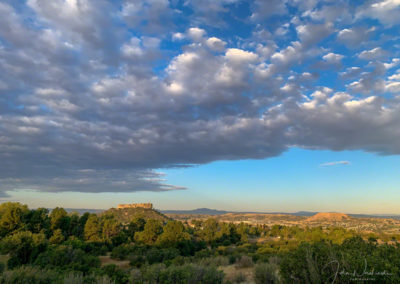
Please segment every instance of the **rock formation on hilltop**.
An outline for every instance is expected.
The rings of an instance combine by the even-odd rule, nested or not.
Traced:
[[[351,219],[351,217],[343,213],[336,213],[320,212],[306,219],[308,220],[305,221],[342,221]]]
[[[129,204],[118,204],[117,209],[132,208],[138,208],[153,209],[153,204],[151,203],[133,203]]]

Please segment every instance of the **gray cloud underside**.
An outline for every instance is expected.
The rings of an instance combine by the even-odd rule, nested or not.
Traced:
[[[167,184],[160,173],[153,169],[206,163],[218,160],[257,159],[276,156],[293,146],[314,149],[349,150],[358,149],[384,154],[400,154],[400,82],[394,74],[389,78],[388,69],[397,69],[393,54],[371,48],[360,50],[360,67],[348,68],[338,75],[346,82],[347,90],[335,90],[316,85],[318,70],[310,73],[307,69],[297,72],[291,70],[307,60],[314,60],[318,67],[332,57],[339,69],[341,57],[318,44],[335,33],[335,40],[354,48],[360,45],[348,37],[349,32],[357,34],[360,41],[368,39],[371,30],[366,27],[345,30],[334,26],[368,16],[373,7],[363,6],[351,15],[326,22],[332,10],[322,8],[318,10],[315,1],[275,1],[273,10],[263,9],[261,0],[255,2],[248,20],[256,22],[272,16],[287,14],[287,5],[298,5],[305,18],[293,20],[293,28],[297,33],[297,40],[279,48],[271,37],[267,42],[244,42],[239,48],[214,37],[202,29],[180,30],[189,42],[174,57],[159,47],[168,30],[175,32],[173,18],[177,13],[166,0],[152,1],[145,5],[140,1],[125,1],[119,6],[106,1],[51,1],[29,0],[26,5],[0,2],[0,197],[14,189],[30,189],[46,191],[127,192],[142,190],[163,191],[183,188]],[[186,4],[194,9],[204,2],[212,6],[214,14],[225,13],[228,5],[235,5],[235,1],[193,1]],[[193,22],[200,25],[207,20],[202,10],[197,10]],[[168,61],[162,72],[154,72],[153,68],[159,59]],[[132,37],[125,27],[146,32],[148,36]],[[393,26],[395,22],[384,17],[383,25]],[[150,25],[144,24],[148,18],[157,19]],[[393,13],[379,7],[388,18]],[[379,95],[389,92],[390,96]],[[380,19],[375,13],[373,18]]]

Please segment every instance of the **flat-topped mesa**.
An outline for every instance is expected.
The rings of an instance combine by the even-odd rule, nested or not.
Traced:
[[[138,208],[153,209],[153,204],[151,203],[134,203],[130,204],[118,204],[117,209],[134,208]]]

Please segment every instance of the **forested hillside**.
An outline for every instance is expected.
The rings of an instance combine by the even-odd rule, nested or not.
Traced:
[[[137,215],[127,216],[123,210],[112,209],[103,214],[68,214],[63,208],[56,208],[50,214],[46,208],[30,209],[25,205],[9,202],[0,205],[0,283],[351,283],[358,281],[374,280],[378,283],[400,283],[400,248],[398,235],[385,235],[385,241],[380,235],[365,234],[337,227],[313,227],[252,225],[240,223],[219,222],[214,219],[192,221],[190,225],[163,217],[161,213],[151,212],[158,218],[144,218]]]

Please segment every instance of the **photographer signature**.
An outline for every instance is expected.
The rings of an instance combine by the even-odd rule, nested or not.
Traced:
[[[337,265],[335,273],[334,272],[332,283],[334,283],[337,279],[338,275],[350,277],[350,280],[357,281],[374,281],[376,276],[389,276],[394,274],[385,270],[381,271],[375,271],[374,267],[372,270],[367,270],[367,262],[365,258],[364,261],[364,268],[362,272],[360,273],[355,270],[353,272],[345,271],[343,268],[340,272],[340,265],[338,261],[334,260],[328,263],[324,268],[331,264],[335,264]]]

